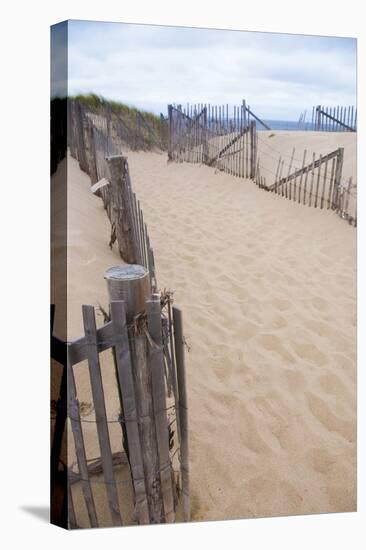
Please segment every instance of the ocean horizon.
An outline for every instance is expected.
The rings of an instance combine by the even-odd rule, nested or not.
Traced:
[[[315,130],[315,125],[311,122],[301,122],[297,121],[275,120],[269,120],[263,119],[263,122],[273,130],[298,131]],[[257,131],[266,130],[260,123],[257,123]]]

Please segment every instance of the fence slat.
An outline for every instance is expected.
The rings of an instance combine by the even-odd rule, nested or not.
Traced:
[[[96,419],[98,437],[103,468],[103,473],[106,486],[106,490],[113,524],[116,526],[122,525],[122,519],[119,505],[117,487],[115,481],[113,469],[113,462],[110,442],[107,421],[100,365],[97,344],[97,336],[94,307],[87,305],[83,305],[82,309],[89,369],[91,386]]]
[[[302,166],[301,171],[299,184],[298,195],[298,203],[300,203],[301,199],[301,190],[303,178],[304,173],[304,169],[306,160],[307,151],[306,149],[304,150]]]
[[[319,159],[319,163],[317,176],[316,187],[315,196],[315,200],[314,207],[317,208],[318,198],[319,187],[320,181],[321,172],[322,162],[322,155],[320,155]]]
[[[340,197],[341,179],[343,166],[344,148],[339,148],[337,152],[337,158],[336,165],[334,182],[333,191],[333,197],[332,201],[333,205],[332,208],[338,210],[339,206],[338,202]]]
[[[315,167],[315,153],[313,153],[313,159],[311,171],[311,180],[309,194],[309,201],[308,205],[310,206],[312,205],[313,189],[314,180],[315,172],[314,173]]]
[[[111,317],[114,325],[115,345],[115,352],[118,377],[118,381],[123,402],[123,411],[126,428],[128,443],[129,458],[135,495],[137,516],[140,524],[146,524],[150,523],[149,511],[146,490],[141,446],[138,425],[137,410],[133,377],[126,321],[126,315],[124,302],[118,301],[111,301]]]
[[[168,335],[170,351],[171,361],[172,359],[173,381],[173,389],[175,401],[177,430],[178,432],[179,444],[181,444],[181,425],[180,418],[179,397],[177,375],[176,355],[175,348],[174,337],[173,316],[171,299],[172,298],[168,297],[168,302],[167,306],[168,312]]]
[[[331,173],[329,186],[327,210],[328,209],[332,207],[332,198],[334,181],[335,165],[336,159],[334,158],[333,157],[332,162]]]
[[[188,436],[188,418],[187,401],[186,380],[184,358],[184,345],[183,332],[182,313],[177,307],[173,307],[174,335],[176,358],[179,400],[180,421],[181,431],[181,446],[180,451],[182,478],[183,508],[185,521],[190,521],[191,517],[189,482],[189,459]]]
[[[81,420],[73,369],[69,364],[68,367],[68,413],[70,420],[75,446],[75,451],[79,470],[81,477],[81,485],[84,497],[88,515],[91,527],[98,527],[98,523],[94,499],[90,483],[88,471],[84,440],[81,425]]]
[[[323,209],[325,193],[326,186],[327,180],[327,174],[328,164],[328,160],[326,160],[324,169],[323,186],[321,198],[321,203],[320,208]]]
[[[151,372],[153,399],[153,404],[158,447],[161,485],[164,508],[164,514],[166,522],[170,523],[175,521],[174,499],[172,483],[172,471],[169,453],[169,434],[166,407],[164,379],[164,361],[162,345],[162,338],[161,315],[160,297],[155,295],[153,299],[146,302],[148,329],[152,339],[152,342],[149,347],[149,360]]]
[[[289,180],[289,175],[290,177],[293,161],[295,152],[295,148],[293,148],[290,161],[288,172],[288,174],[286,182],[286,199],[288,196],[288,192],[287,188]],[[291,191],[289,188],[289,198],[291,201]]]
[[[156,275],[156,274],[153,249],[151,248],[150,243],[149,235],[147,233],[146,236],[147,242],[148,262],[148,267],[151,283],[153,293],[154,292],[156,292],[158,287]]]

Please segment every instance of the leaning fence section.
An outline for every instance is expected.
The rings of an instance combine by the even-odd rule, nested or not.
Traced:
[[[111,129],[112,124],[110,118],[94,113],[79,101],[71,100],[69,107],[70,114],[69,129],[69,144],[71,155],[78,160],[81,169],[91,176],[91,191],[101,198],[111,224],[110,247],[116,242],[120,256],[126,263],[143,265],[149,271],[152,289],[157,290],[157,280],[155,266],[154,253],[140,203],[133,191],[127,158],[122,155],[122,145]]]
[[[265,127],[269,128],[249,109],[244,100],[241,106],[235,106],[229,110],[229,106],[204,104],[181,106],[168,105],[168,159],[180,162],[200,163],[215,167],[215,169],[241,177],[251,178],[254,174],[255,168],[256,144],[256,120]]]
[[[312,128],[316,131],[345,132],[357,132],[357,108],[353,106],[323,106],[319,105],[312,108]]]
[[[267,185],[267,178],[261,175],[260,159],[258,159],[255,182],[258,186],[285,198],[310,207],[331,210],[337,213],[341,218],[346,220],[352,225],[357,226],[357,186],[353,184],[352,177],[345,181],[342,176],[344,149],[339,148],[328,154],[316,156],[313,152],[311,156],[306,149],[303,153],[301,167],[295,167],[295,149],[292,150],[290,160],[286,161],[280,156],[273,182]]]
[[[276,172],[269,170],[262,165],[258,152],[259,137],[257,131],[257,125],[269,130],[268,125],[252,112],[243,99],[242,104],[229,109],[228,105],[213,106],[208,104],[168,106],[168,161],[187,162],[204,164],[233,175],[253,180],[258,187],[299,203],[321,209],[330,209],[353,225],[357,226],[357,187],[350,177],[346,182],[342,177],[344,148],[340,148],[328,154],[308,157],[308,152],[304,151],[302,161],[295,158],[295,148],[286,160],[280,155]],[[352,131],[356,130],[357,111],[352,108],[329,109],[319,107],[313,109],[313,126],[319,129],[340,129]]]

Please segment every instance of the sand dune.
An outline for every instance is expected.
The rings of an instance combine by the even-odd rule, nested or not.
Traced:
[[[154,249],[159,287],[173,290],[176,303],[183,307],[184,331],[190,350],[186,355],[190,430],[192,520],[200,520],[348,511],[356,509],[356,231],[333,213],[305,207],[259,189],[252,182],[215,171],[207,166],[167,163],[166,154],[127,152],[133,186],[141,202]],[[70,337],[79,336],[82,331],[80,303],[107,304],[103,273],[106,268],[120,261],[116,252],[108,250],[109,226],[101,201],[90,194],[88,178],[79,172],[74,160],[70,159],[72,193],[70,199]]]

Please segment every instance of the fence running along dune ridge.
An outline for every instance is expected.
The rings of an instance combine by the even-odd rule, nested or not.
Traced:
[[[340,148],[325,155],[316,156],[314,152],[311,159],[305,149],[302,158],[302,164],[295,166],[299,161],[295,157],[295,149],[285,158],[278,152],[277,170],[270,171],[262,165],[258,152],[258,142],[266,146],[266,140],[258,135],[257,124],[265,125],[246,105],[244,99],[241,106],[214,106],[206,104],[179,106],[168,105],[168,160],[178,162],[187,162],[205,164],[221,171],[240,177],[253,180],[258,187],[304,205],[333,211],[352,225],[357,226],[357,186],[350,177],[347,181],[342,179],[344,149]],[[267,154],[262,150],[261,155]]]
[[[357,108],[353,106],[323,106],[319,105],[312,108],[312,128],[316,131],[345,132],[357,132]]]
[[[51,456],[51,505],[53,522],[71,528],[103,526],[94,491],[98,485],[104,484],[111,525],[175,522],[178,504],[182,502],[181,518],[190,521],[187,402],[184,359],[182,316],[181,311],[173,305],[171,292],[158,293],[153,252],[140,204],[133,191],[126,157],[122,155],[122,143],[112,121],[91,110],[80,101],[68,100],[68,143],[71,154],[91,179],[91,191],[100,197],[111,223],[110,247],[117,241],[119,254],[126,264],[110,268],[105,274],[110,300],[109,312],[104,312],[105,324],[97,328],[94,306],[82,305],[84,335],[71,342],[62,341],[52,334],[55,309],[51,308],[51,358],[62,367],[59,395],[55,408]],[[112,360],[107,368],[114,368],[120,410],[117,418],[107,418],[109,394],[103,386],[100,357],[107,350],[111,351]],[[82,419],[76,370],[88,370],[91,391],[90,400],[95,418]],[[101,455],[90,459],[84,436],[85,423],[94,425]],[[61,459],[62,449],[66,442],[67,425],[71,426],[72,439],[68,443],[73,447],[76,458],[75,464],[65,464]],[[112,452],[110,428],[113,423],[121,426],[120,451]],[[132,513],[123,518],[121,503],[129,500]],[[80,491],[88,523],[80,515]],[[120,480],[116,473],[122,467],[127,473],[126,477]],[[78,506],[73,502],[78,493]]]

